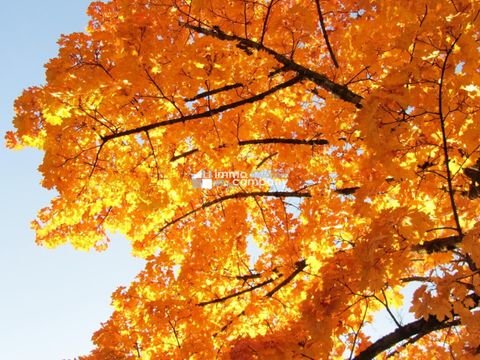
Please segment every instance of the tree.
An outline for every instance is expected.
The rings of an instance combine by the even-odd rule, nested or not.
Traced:
[[[44,151],[43,186],[59,193],[48,208],[42,209],[33,224],[38,244],[52,248],[70,242],[75,248],[105,250],[109,233],[120,232],[130,240],[135,255],[147,258],[146,266],[129,288],[119,288],[113,295],[114,314],[93,337],[97,349],[83,359],[297,359],[371,359],[376,356],[403,358],[475,358],[480,352],[480,263],[478,179],[480,151],[479,2],[466,0],[377,1],[373,0],[309,1],[279,0],[116,0],[92,3],[88,10],[91,19],[86,32],[61,37],[59,54],[46,65],[47,79],[45,86],[28,88],[16,101],[15,131],[7,134],[8,147],[34,146]],[[364,329],[379,309],[386,309],[396,323],[396,329],[373,342]],[[410,305],[416,320],[406,324],[394,316],[393,307]],[[411,282],[418,284],[411,304],[403,304],[401,290]]]

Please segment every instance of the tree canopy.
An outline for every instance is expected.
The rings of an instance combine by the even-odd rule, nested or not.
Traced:
[[[14,131],[5,135],[9,148],[36,147],[45,153],[41,166],[43,186],[58,193],[49,206],[40,210],[33,224],[38,244],[51,248],[68,243],[79,249],[107,249],[109,233],[122,233],[132,244],[133,254],[147,259],[146,267],[127,288],[120,288],[112,295],[114,314],[93,336],[96,347],[85,359],[309,359],[435,358],[471,359],[480,354],[480,131],[479,2],[472,0],[226,0],[116,0],[91,3],[87,31],[60,37],[58,56],[46,64],[46,84],[25,90],[15,103]],[[397,329],[375,340],[364,329],[378,310],[386,309]],[[415,319],[407,324],[395,316],[395,307],[409,307]],[[402,289],[413,282],[417,286],[411,303],[403,303]]]

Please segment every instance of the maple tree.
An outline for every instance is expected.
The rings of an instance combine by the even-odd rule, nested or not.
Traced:
[[[86,32],[61,37],[59,54],[46,65],[47,83],[27,89],[16,101],[15,131],[6,134],[8,147],[34,146],[46,154],[40,167],[44,187],[58,191],[50,206],[41,210],[33,224],[38,244],[52,248],[68,242],[76,248],[104,250],[108,245],[108,233],[118,232],[130,239],[134,255],[147,258],[146,266],[128,288],[119,288],[113,295],[114,314],[93,336],[96,347],[85,359],[301,359],[442,358],[471,359],[480,354],[480,220],[480,101],[479,34],[480,2],[465,0],[376,1],[372,0],[114,0],[91,3],[88,12],[91,18]],[[209,187],[192,186],[191,176],[202,170],[247,174],[263,171],[270,176],[283,178],[283,186],[227,180]],[[380,309],[386,309],[397,328],[373,341],[364,330]],[[409,305],[416,319],[406,324],[394,316],[393,308]],[[404,304],[401,290],[413,282],[417,285],[411,304]]]

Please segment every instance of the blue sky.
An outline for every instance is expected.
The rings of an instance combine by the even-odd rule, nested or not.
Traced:
[[[143,261],[130,256],[129,243],[118,237],[113,238],[111,249],[103,253],[89,253],[74,251],[68,246],[49,251],[34,244],[34,236],[29,224],[40,208],[47,205],[54,194],[42,189],[39,183],[40,177],[37,168],[41,161],[42,154],[29,149],[15,152],[5,149],[1,139],[0,154],[0,224],[1,228],[0,275],[1,292],[0,301],[0,358],[19,360],[29,359],[42,360],[72,359],[76,356],[87,353],[92,347],[90,336],[111,314],[110,295],[119,285],[127,285],[143,266]],[[2,139],[6,130],[11,129],[14,99],[28,86],[40,84],[44,81],[44,64],[57,53],[56,41],[61,34],[84,30],[87,20],[85,12],[90,0],[47,0],[41,1],[18,0],[2,2],[0,17],[0,131]]]

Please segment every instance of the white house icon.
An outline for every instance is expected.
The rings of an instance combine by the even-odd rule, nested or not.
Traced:
[[[213,185],[213,180],[210,178],[204,178],[204,172],[205,171],[201,170],[197,173],[192,175],[191,180],[192,178],[192,184],[194,188],[208,189],[212,189]]]

